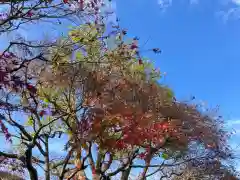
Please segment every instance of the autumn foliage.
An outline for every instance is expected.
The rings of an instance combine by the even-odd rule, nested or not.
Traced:
[[[67,36],[58,40],[54,43],[36,46],[27,42],[11,43],[10,47],[14,45],[27,47],[29,58],[23,59],[13,53],[10,48],[3,52],[1,58],[0,81],[2,97],[0,101],[1,113],[0,125],[5,138],[19,148],[10,152],[0,151],[0,156],[4,157],[4,160],[18,159],[20,167],[28,172],[31,180],[39,179],[37,168],[44,166],[45,172],[45,179],[50,180],[51,176],[60,179],[83,178],[88,167],[91,171],[93,179],[109,179],[115,177],[123,180],[130,178],[130,174],[137,168],[141,169],[135,174],[134,178],[146,179],[156,174],[170,179],[177,176],[182,177],[183,173],[182,166],[189,167],[194,163],[205,162],[210,159],[214,159],[214,163],[220,166],[222,160],[227,161],[232,155],[227,143],[229,135],[223,128],[223,119],[213,110],[203,111],[201,106],[193,101],[185,102],[177,101],[171,89],[160,83],[163,73],[155,67],[152,61],[142,56],[142,51],[139,46],[138,38],[128,38],[127,30],[123,30],[117,25],[108,28],[99,12],[102,2],[93,0],[88,2],[78,1],[77,8],[84,12],[89,12],[87,8],[93,9],[94,19],[77,27],[72,27]],[[64,155],[50,152],[51,145],[50,141],[61,143]],[[42,48],[40,53],[36,55],[30,53],[32,48]],[[160,48],[152,48],[147,51],[157,54],[161,52]],[[70,5],[77,2],[64,0],[63,5]],[[26,15],[33,18],[36,13],[31,10]],[[14,114],[18,113],[22,117],[18,120]],[[50,4],[55,2],[45,2]]]

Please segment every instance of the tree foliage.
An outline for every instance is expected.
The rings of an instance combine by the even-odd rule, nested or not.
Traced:
[[[176,180],[190,179],[195,180],[199,179],[214,180],[235,180],[239,179],[239,175],[234,169],[234,168],[224,165],[220,162],[215,160],[216,159],[211,159],[207,160],[199,161],[199,160],[189,163],[186,167],[185,171],[180,176],[173,178]]]
[[[117,26],[107,27],[102,19],[97,16],[95,20],[72,28],[67,37],[59,39],[57,43],[37,45],[13,42],[1,56],[1,69],[0,73],[1,95],[0,105],[1,109],[1,132],[10,143],[18,148],[11,151],[0,151],[0,155],[7,161],[18,160],[20,169],[28,172],[31,180],[36,180],[40,178],[37,168],[43,168],[47,180],[54,177],[60,179],[68,179],[86,176],[85,172],[88,168],[92,174],[92,179],[111,179],[115,177],[123,180],[129,179],[134,169],[141,169],[133,176],[143,179],[158,174],[162,178],[170,179],[185,174],[181,167],[185,167],[210,160],[215,164],[221,164],[222,159],[227,161],[232,155],[227,143],[228,133],[222,128],[223,118],[218,116],[216,110],[203,111],[201,105],[191,102],[181,102],[177,101],[172,90],[158,82],[163,75],[161,71],[155,68],[153,62],[142,56],[142,51],[139,46],[138,38],[129,38],[126,31]],[[13,45],[26,47],[30,54],[28,59],[21,59],[10,50]],[[59,142],[64,150],[63,154],[52,153],[52,142]],[[87,5],[97,11],[96,6],[98,1],[94,1]],[[32,48],[40,48],[42,53],[31,54]],[[153,53],[161,53],[157,47],[149,50]],[[109,40],[114,40],[114,44],[109,44]],[[24,1],[17,1],[14,3],[24,3]],[[65,5],[71,1],[64,1]],[[16,114],[22,118],[17,119]]]

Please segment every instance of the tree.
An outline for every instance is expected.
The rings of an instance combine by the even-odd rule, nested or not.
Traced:
[[[141,169],[139,179],[144,179],[160,172],[162,177],[172,178],[176,174],[182,174],[179,168],[197,159],[201,160],[210,158],[227,159],[231,156],[226,143],[228,134],[220,128],[221,117],[215,116],[212,111],[202,112],[200,106],[176,101],[171,90],[157,82],[161,74],[149,60],[143,58],[136,38],[126,41],[126,30],[121,30],[117,25],[107,34],[105,25],[101,23],[89,23],[73,29],[66,38],[59,41],[58,47],[44,48],[44,53],[40,59],[30,61],[27,66],[16,72],[24,75],[22,80],[25,84],[14,95],[11,89],[4,89],[3,103],[4,110],[2,123],[15,127],[18,131],[5,133],[6,138],[19,138],[18,150],[13,153],[2,152],[3,156],[14,159],[20,158],[25,167],[28,171],[31,179],[38,179],[36,167],[44,165],[46,180],[55,175],[60,179],[84,176],[87,168],[91,170],[93,179],[109,179],[117,175],[123,180],[129,178],[132,171],[137,168]],[[49,150],[51,146],[50,141],[60,138],[65,148],[65,157],[59,157],[55,160]],[[21,121],[17,121],[13,117],[14,112],[23,113],[26,120],[25,124]],[[107,42],[109,38],[115,38],[115,46],[111,48]],[[153,53],[161,52],[156,48],[152,48]],[[33,153],[34,148],[39,151],[38,155]],[[195,148],[191,148],[192,142]],[[198,151],[194,152],[197,146]]]
[[[144,179],[158,173],[160,177],[170,179],[183,174],[181,168],[195,162],[205,161],[210,159],[227,160],[232,156],[226,142],[229,134],[221,128],[222,118],[212,111],[202,111],[200,105],[189,102],[177,102],[172,91],[158,82],[162,75],[160,71],[154,67],[151,61],[141,56],[142,51],[138,46],[138,38],[127,39],[127,31],[122,29],[117,25],[108,30],[101,18],[74,28],[70,31],[68,37],[59,40],[53,44],[31,44],[23,42],[13,42],[2,55],[1,60],[0,84],[2,84],[1,91],[1,132],[9,142],[19,147],[10,151],[0,151],[0,155],[7,161],[19,159],[19,165],[23,170],[27,170],[32,180],[39,179],[37,167],[43,168],[46,180],[54,176],[60,179],[82,178],[87,175],[86,170],[90,169],[94,179],[109,179],[117,176],[118,179],[128,179],[133,171],[138,168],[139,178]],[[52,153],[50,149],[53,141],[58,141],[66,151],[62,154]],[[14,45],[18,47],[18,51],[27,51],[28,57],[23,59],[11,52],[10,48]],[[161,52],[157,47],[149,50],[156,54]],[[32,48],[37,48],[41,53],[32,53]],[[16,114],[21,115],[20,119],[16,118]],[[109,40],[114,40],[113,44],[109,44]]]
[[[24,172],[21,166],[21,164],[18,160],[5,158],[1,152],[0,157],[1,157],[0,164],[1,171],[0,172],[0,178],[4,180],[4,179],[15,180],[23,180],[22,175],[23,177]]]
[[[17,176],[13,175],[9,173],[3,172],[5,171],[0,171],[0,174],[1,180],[23,180],[23,179]]]
[[[39,22],[44,23],[62,24],[61,20],[62,21],[66,20],[72,21],[76,21],[80,19],[82,21],[88,21],[93,20],[98,21],[100,13],[101,8],[105,5],[101,0],[92,0],[88,1],[84,0],[77,1],[71,0],[55,1],[57,0],[30,0],[26,1],[22,0],[16,0],[12,1],[6,0],[2,0],[0,3],[1,8],[3,12],[0,15],[0,34],[14,32],[25,25],[28,26],[31,24],[35,24]],[[0,54],[0,86],[7,86],[11,85],[15,90],[22,87],[25,83],[18,79],[21,78],[13,74],[17,71],[26,65],[30,61],[38,59],[42,60],[42,52],[39,53],[39,49],[45,47],[49,47],[54,46],[55,42],[47,42],[39,43],[27,42],[21,37],[15,37],[16,41],[12,42],[9,42],[9,46]],[[21,56],[19,56],[19,50],[21,53],[25,53]]]
[[[210,160],[200,161],[196,161],[188,164],[185,169],[184,173],[180,176],[176,177],[175,180],[187,179],[192,180],[198,179],[217,180],[235,180],[239,179],[239,174],[235,171],[233,167],[231,167],[224,165],[220,162],[216,160],[212,159],[208,159]]]
[[[83,17],[87,20],[92,17],[97,18],[98,16],[99,10],[104,4],[100,1],[65,1],[61,2],[57,1],[37,1],[33,0],[29,1],[0,1],[1,11],[3,11],[0,15],[0,34],[5,33],[13,32],[26,25],[33,24],[39,22],[48,22],[61,24],[63,19],[70,19],[75,16],[83,18]],[[22,76],[25,69],[31,61],[37,60],[41,61],[43,58],[41,50],[43,48],[54,46],[55,43],[39,43],[27,42],[20,37],[13,42],[9,42],[9,46],[0,54],[0,89],[4,96],[8,93],[12,95],[14,91],[18,96],[23,88],[31,89],[32,86],[23,80]],[[4,120],[5,120],[4,113],[5,110],[18,112],[24,109],[13,106],[13,104],[6,101],[0,100],[1,112],[1,117],[0,126],[2,130],[1,132],[5,135],[7,140],[11,141],[11,136],[8,129],[5,125]],[[0,157],[5,156],[4,161],[0,162],[2,167],[3,165],[5,169],[9,169],[5,165],[6,162],[10,162],[13,160],[5,158],[19,159],[19,157],[14,154],[5,154],[1,152]],[[23,56],[19,56],[19,54],[24,53]],[[19,128],[24,127],[20,124]],[[31,91],[34,92],[34,86]],[[12,165],[16,168],[14,164],[10,163]]]
[[[74,16],[80,16],[86,18],[86,17],[97,16],[101,7],[104,6],[104,2],[100,0],[68,0],[59,1],[53,0],[27,0],[29,1],[21,0],[1,0],[0,4],[3,8],[3,11],[0,16],[0,33],[15,31],[24,25],[28,25],[40,21],[44,22],[49,22],[53,23],[57,21],[61,25],[61,20],[70,19]]]

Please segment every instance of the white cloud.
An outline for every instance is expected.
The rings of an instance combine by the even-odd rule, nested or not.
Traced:
[[[213,9],[213,15],[216,14],[218,18],[220,17],[225,22],[226,22],[231,19],[239,20],[240,18],[240,0],[219,0],[214,4],[218,5],[216,7],[221,9],[217,11]],[[168,8],[173,6],[173,3],[176,1],[174,0],[157,0],[158,4],[161,10],[164,11]],[[190,5],[200,5],[201,0],[182,0],[182,2],[186,2]]]
[[[172,0],[158,0],[158,4],[160,7],[160,8],[164,10],[172,5]]]
[[[236,119],[238,120],[228,120],[225,125],[226,125],[226,127],[228,131],[233,133],[232,136],[233,134],[232,138],[237,137],[240,135],[240,119]]]
[[[240,125],[240,119],[238,120],[228,120],[227,123],[228,126],[232,127],[236,125]]]
[[[157,0],[158,4],[161,9],[161,10],[165,11],[165,10],[173,5],[173,1],[174,0],[158,0],[158,2]],[[199,4],[199,0],[182,0],[190,4],[191,5],[198,5]],[[177,0],[174,1],[175,3],[176,1]]]
[[[196,5],[199,4],[199,0],[191,0],[188,2],[192,5]]]
[[[115,0],[107,3],[106,4],[106,11],[110,13],[107,18],[108,22],[113,23],[115,23],[117,18],[116,12],[117,10],[117,5]]]
[[[222,7],[222,10],[216,14],[220,15],[221,19],[222,17],[225,22],[227,22],[227,21],[232,19],[235,20],[239,20],[240,18],[240,0],[228,0],[227,2],[226,0]]]
[[[232,2],[233,3],[239,6],[240,6],[240,0],[231,0]]]

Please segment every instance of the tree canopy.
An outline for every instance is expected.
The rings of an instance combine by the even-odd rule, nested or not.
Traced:
[[[34,44],[27,41],[11,42],[8,48],[2,53],[0,61],[0,89],[1,93],[0,108],[0,120],[1,132],[13,148],[8,151],[0,149],[0,154],[4,162],[0,164],[3,168],[10,167],[18,174],[29,176],[31,180],[37,180],[44,174],[46,180],[55,179],[79,179],[83,178],[102,179],[141,179],[152,178],[156,175],[162,179],[185,178],[187,167],[193,175],[197,170],[199,177],[206,167],[209,171],[208,178],[212,175],[216,179],[230,171],[229,167],[223,165],[223,160],[226,164],[233,156],[227,141],[230,134],[223,128],[223,119],[215,109],[202,110],[202,106],[194,101],[194,98],[188,102],[182,102],[177,100],[172,90],[159,82],[164,74],[154,64],[151,60],[143,56],[137,37],[128,37],[127,30],[123,29],[117,24],[108,27],[103,15],[99,11],[99,1],[91,1],[87,3],[83,1],[78,1],[78,9],[84,17],[89,17],[90,12],[94,13],[94,18],[70,29],[67,36],[59,38],[53,43],[45,42],[41,44]],[[69,11],[76,15],[76,10],[69,9],[65,4],[76,5],[76,1],[65,1],[53,6],[54,1],[39,1],[45,5],[39,6],[39,10],[49,8],[55,13],[54,8],[58,9],[67,14],[58,16],[67,17]],[[20,51],[24,51],[27,55],[24,59],[13,52],[13,45]],[[147,51],[157,54],[161,52],[160,48],[152,48]],[[54,142],[58,142],[63,151],[54,149]],[[17,23],[23,21],[22,17],[14,15],[14,19]],[[24,9],[26,1],[16,1],[12,4],[18,5],[22,3]],[[226,170],[216,173],[215,165]],[[37,18],[32,14],[31,21],[37,20],[42,16],[38,14]],[[4,32],[8,31],[8,27],[0,25]],[[43,18],[59,18],[47,15]],[[39,174],[39,169],[44,169],[43,174]],[[39,50],[33,53],[33,49]],[[197,164],[198,168],[193,168]]]

